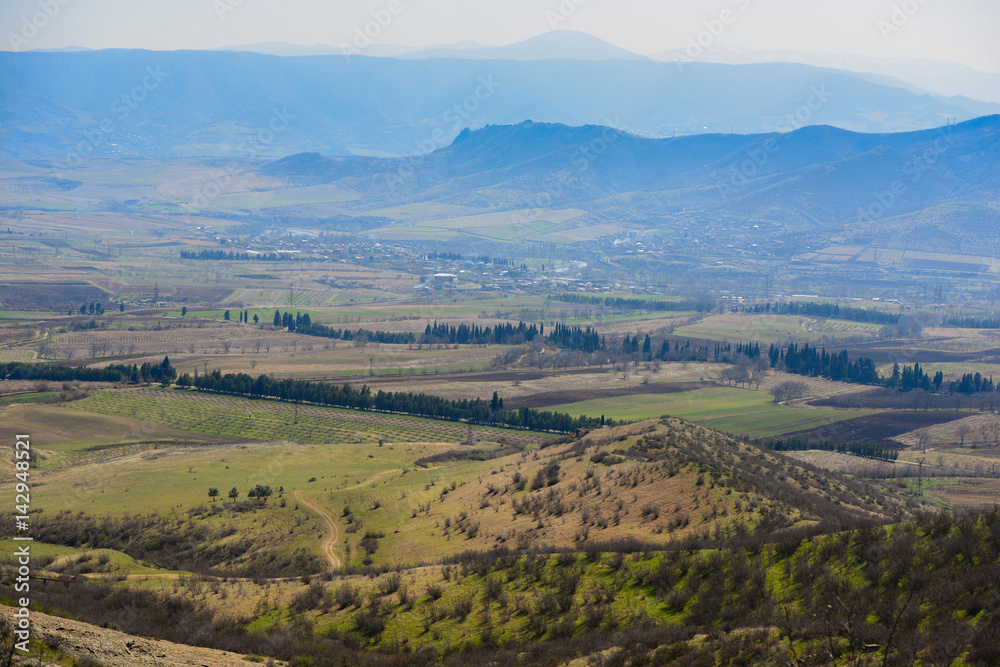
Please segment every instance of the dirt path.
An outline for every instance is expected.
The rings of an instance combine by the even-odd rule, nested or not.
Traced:
[[[296,490],[294,493],[295,498],[318,515],[325,526],[328,532],[327,538],[323,541],[322,546],[323,552],[330,564],[331,569],[338,569],[342,566],[342,562],[335,552],[335,544],[339,541],[340,537],[339,529],[335,522],[328,512],[313,502],[305,498],[300,490]]]
[[[401,471],[398,469],[391,469],[380,472],[368,479],[358,483],[351,487],[347,487],[342,490],[353,490],[362,488],[376,481],[385,476],[394,473]]]

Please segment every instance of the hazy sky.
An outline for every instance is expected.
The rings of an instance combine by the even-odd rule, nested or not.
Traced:
[[[0,0],[0,24],[4,50],[80,46],[99,48],[197,49],[268,41],[337,45],[353,41],[355,33],[380,12],[386,25],[377,27],[377,43],[410,46],[451,43],[468,40],[494,46],[514,42],[557,28],[585,31],[634,52],[649,53],[684,47],[714,24],[718,34],[701,39],[714,44],[732,43],[756,50],[817,51],[887,57],[902,56],[960,62],[985,71],[1000,72],[1000,1],[996,0]]]

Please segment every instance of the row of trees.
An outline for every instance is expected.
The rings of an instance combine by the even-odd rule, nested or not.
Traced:
[[[635,298],[594,296],[582,294],[560,294],[558,295],[550,295],[550,299],[566,303],[599,306],[626,311],[675,312],[688,312],[692,311],[702,313],[712,311],[716,306],[715,301],[709,298],[697,299],[687,299],[671,301],[660,301]]]
[[[177,378],[177,372],[166,355],[160,364],[146,362],[141,365],[114,364],[101,368],[78,367],[50,364],[30,364],[18,362],[0,363],[0,380],[47,380],[59,382],[107,382],[135,384],[157,382],[170,382]]]
[[[951,393],[958,393],[968,395],[997,391],[998,387],[992,379],[977,372],[964,374],[960,380],[950,382],[945,385],[942,371],[938,371],[932,376],[926,373],[919,363],[902,366],[895,362],[891,375],[885,376],[880,375],[873,360],[865,356],[851,360],[846,349],[838,353],[830,353],[807,343],[800,345],[793,343],[783,348],[772,344],[767,354],[772,367],[782,368],[789,373],[861,384],[878,385],[902,391],[921,390],[928,392],[939,392],[944,389]]]
[[[785,347],[780,347],[773,344],[769,347],[768,356],[772,367],[780,367],[790,373],[802,375],[821,377],[837,381],[845,381],[863,384],[880,384],[881,380],[874,361],[867,357],[860,357],[851,361],[846,350],[836,354],[827,353],[825,348],[821,349],[806,343],[800,346],[796,343],[792,343]]]
[[[201,260],[229,260],[246,261],[250,260],[271,261],[293,261],[295,257],[287,253],[240,253],[232,251],[228,252],[221,250],[212,250],[206,249],[198,252],[183,250],[179,253],[182,259]]]
[[[388,344],[410,344],[417,341],[416,335],[411,332],[396,332],[372,331],[361,328],[354,330],[346,328],[338,329],[321,324],[312,322],[309,314],[285,312],[276,309],[272,322],[274,328],[282,328],[303,335],[350,341],[360,340]]]
[[[526,269],[527,265],[523,263],[517,265],[514,260],[507,258],[492,257],[487,255],[469,256],[469,261],[500,266],[518,267],[522,269]],[[464,259],[462,255],[458,253],[441,252],[433,251],[425,256],[424,259],[433,260],[460,261]]]
[[[770,303],[734,308],[732,312],[739,312],[755,314],[802,315],[813,317],[820,317],[886,325],[895,325],[899,323],[901,314],[881,310],[872,310],[863,308],[843,307],[836,304],[808,302],[784,302]]]
[[[607,342],[606,336],[598,334],[596,328],[573,326],[558,323],[545,339],[549,343],[564,350],[581,351],[589,354],[599,352],[603,353],[609,360],[646,361],[668,361],[687,360],[729,362],[741,357],[756,359],[760,357],[761,351],[759,343],[719,343],[711,347],[704,345],[692,346],[689,339],[682,345],[680,340],[675,340],[672,346],[670,339],[663,338],[658,351],[654,353],[652,339],[649,334],[632,336],[627,334],[620,343],[613,339],[611,343]]]
[[[524,408],[506,411],[498,401],[487,402],[479,398],[452,400],[422,393],[373,391],[366,385],[358,390],[345,383],[342,387],[330,384],[290,379],[276,380],[266,375],[224,374],[217,370],[208,374],[193,378],[186,373],[178,379],[178,385],[219,393],[256,398],[276,398],[282,400],[361,410],[406,414],[430,418],[550,432],[566,433],[608,425],[615,426],[616,421],[582,416],[574,418],[567,414]]]
[[[833,442],[826,440],[818,441],[805,438],[781,438],[760,441],[756,443],[767,449],[775,451],[795,451],[814,450],[831,451],[850,454],[860,457],[890,462],[896,461],[898,457],[898,451],[881,443],[857,441],[851,442]]]
[[[435,321],[433,325],[427,324],[424,333],[418,342],[434,344],[440,343],[485,345],[492,344],[520,344],[533,341],[537,337],[544,334],[544,325],[527,324],[522,321],[515,326],[509,322],[492,327],[488,326],[468,325],[464,323],[457,326],[439,323]]]
[[[996,317],[985,317],[981,318],[975,317],[952,317],[943,319],[943,326],[959,328],[984,329],[1000,329],[1000,318]]]

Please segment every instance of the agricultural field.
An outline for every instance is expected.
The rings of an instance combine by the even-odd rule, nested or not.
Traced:
[[[721,300],[711,312],[642,310],[559,301],[564,292],[587,293],[595,273],[559,248],[598,235],[619,235],[616,226],[579,226],[581,211],[548,211],[512,226],[508,214],[440,202],[351,212],[351,194],[318,187],[252,192],[268,184],[249,174],[214,207],[243,207],[251,216],[279,210],[389,219],[393,225],[352,235],[317,224],[296,224],[279,233],[257,224],[198,216],[196,230],[167,212],[170,197],[196,186],[203,171],[139,167],[134,190],[151,198],[127,213],[99,210],[100,194],[118,178],[114,170],[89,175],[77,213],[63,200],[21,218],[46,236],[16,238],[16,254],[0,246],[0,362],[90,368],[169,361],[179,374],[243,373],[431,395],[454,401],[503,399],[505,410],[533,409],[614,419],[615,427],[537,433],[407,416],[229,396],[153,384],[9,380],[0,385],[0,439],[30,432],[35,450],[31,517],[45,603],[100,624],[122,623],[102,610],[117,606],[162,610],[160,628],[180,628],[198,618],[203,627],[230,628],[243,656],[295,656],[278,637],[327,650],[459,656],[467,664],[484,664],[472,652],[509,643],[520,652],[583,644],[628,628],[651,628],[655,646],[715,647],[702,602],[714,598],[715,558],[735,559],[717,572],[755,571],[753,577],[723,585],[745,592],[752,581],[774,582],[767,597],[795,590],[783,578],[800,556],[828,539],[830,552],[852,558],[835,536],[943,510],[977,510],[989,505],[1000,477],[1000,419],[980,400],[938,410],[916,409],[890,391],[753,366],[754,381],[737,386],[726,372],[747,360],[621,355],[624,336],[699,346],[725,342],[804,342],[871,356],[884,373],[905,353],[931,373],[991,372],[1000,340],[992,331],[927,327],[920,338],[899,338],[882,326],[821,318],[732,314]],[[276,308],[338,328],[421,334],[429,323],[486,327],[514,323],[595,327],[609,354],[589,354],[543,341],[482,345],[448,343],[378,344],[304,336],[271,326]],[[285,250],[321,238],[332,259],[320,261],[180,260],[179,251],[249,249],[245,233]],[[419,242],[441,237],[478,238],[501,262],[429,259],[441,247]],[[898,458],[886,462],[829,450],[852,440],[880,443]],[[676,298],[619,284],[592,294],[659,301]],[[541,253],[516,261],[495,250],[538,242]],[[598,260],[641,267],[660,260],[614,252]],[[773,452],[771,438],[800,439],[805,451]],[[775,392],[790,381],[802,385],[797,397],[775,404]],[[222,320],[246,309],[261,320],[257,326]],[[77,313],[92,300],[104,304],[106,314]],[[608,659],[603,647],[566,653]],[[451,284],[433,286],[439,272],[457,276]],[[413,247],[387,239],[394,233],[412,239]],[[926,308],[930,323],[949,310]],[[9,471],[0,480],[0,490],[13,488]],[[782,619],[767,618],[774,639]],[[103,236],[79,235],[88,223]],[[344,664],[365,663],[352,652]]]
[[[771,395],[763,391],[723,387],[712,387],[669,394],[630,395],[626,397],[593,400],[555,406],[554,410],[572,414],[605,415],[634,420],[650,419],[663,415],[679,417],[719,431],[749,437],[772,436],[825,425],[871,413],[863,411],[806,409],[773,404]]]
[[[365,233],[371,237],[386,240],[452,240],[464,237],[484,238],[503,242],[526,241],[542,241],[562,243],[588,239],[614,232],[619,228],[584,229],[576,230],[570,225],[571,221],[585,214],[582,210],[575,209],[557,210],[517,210],[500,213],[488,213],[450,218],[444,217],[419,217],[414,215],[415,209],[383,209],[380,213],[401,214],[413,223],[375,229]]]
[[[288,441],[300,443],[340,444],[368,442],[412,443],[417,442],[459,442],[469,437],[470,429],[474,439],[501,438],[536,443],[547,436],[526,432],[510,432],[480,427],[469,427],[451,422],[283,403],[275,401],[241,399],[182,391],[147,391],[128,390],[101,392],[71,404],[74,409],[105,415],[121,416],[150,421],[178,429],[209,434],[269,441]]]
[[[841,340],[853,342],[874,339],[882,325],[815,318],[805,316],[742,314],[723,314],[706,317],[695,323],[677,328],[674,332],[679,335],[716,340],[750,340],[764,344],[781,343],[792,340],[833,345]]]

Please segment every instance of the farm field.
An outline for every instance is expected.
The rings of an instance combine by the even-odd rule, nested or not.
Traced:
[[[137,417],[129,416],[84,412],[64,404],[14,404],[3,407],[0,416],[0,436],[12,441],[17,433],[28,433],[37,439],[39,450],[47,457],[54,457],[57,461],[72,453],[74,459],[85,455],[85,450],[99,451],[110,446],[152,443],[194,443],[231,442],[232,438],[220,438],[158,424],[137,413]]]
[[[633,420],[648,419],[664,415],[679,417],[719,431],[751,437],[772,436],[812,427],[821,426],[872,413],[860,411],[804,409],[772,404],[770,393],[726,387],[712,387],[664,395],[652,394],[593,400],[554,406],[554,410],[573,414],[604,415]]]
[[[394,443],[443,442],[457,443],[468,437],[471,426],[453,422],[287,403],[270,400],[251,400],[184,391],[127,390],[101,392],[71,404],[74,409],[101,414],[138,418],[180,429],[212,434],[261,440],[306,443],[339,444],[382,441]],[[485,440],[499,438],[534,444],[548,436],[527,431],[518,431],[472,426],[471,430],[475,438]]]
[[[791,340],[807,341],[811,343],[822,341],[829,345],[836,344],[839,339],[854,341],[858,339],[873,339],[880,329],[881,325],[816,318],[804,316],[743,314],[709,315],[693,324],[680,327],[675,330],[675,334],[700,338],[735,341],[741,340],[758,342],[762,344],[781,343]]]

